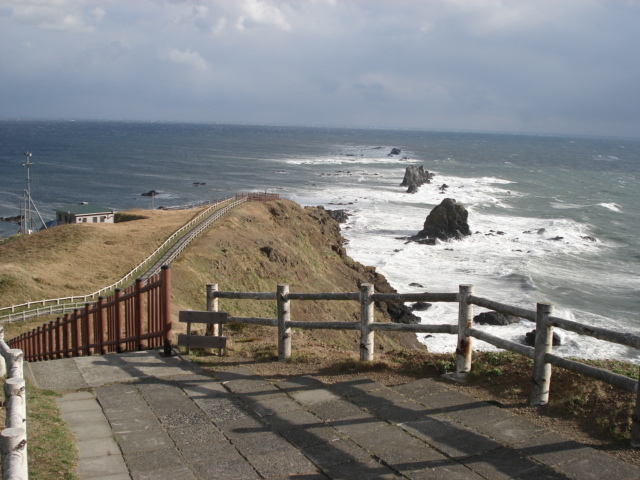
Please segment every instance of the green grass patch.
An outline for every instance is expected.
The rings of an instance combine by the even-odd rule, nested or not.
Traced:
[[[114,223],[128,222],[129,221],[140,220],[148,218],[142,215],[131,214],[122,212],[119,212],[114,215]]]

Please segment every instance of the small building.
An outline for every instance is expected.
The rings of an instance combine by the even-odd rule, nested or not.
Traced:
[[[115,213],[114,209],[101,206],[93,205],[83,202],[81,204],[66,206],[53,210],[56,214],[56,225],[83,223],[114,223],[114,219]]]

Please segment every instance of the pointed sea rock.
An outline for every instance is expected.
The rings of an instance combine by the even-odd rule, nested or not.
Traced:
[[[467,222],[468,212],[463,205],[457,203],[455,199],[446,198],[430,212],[426,219],[422,230],[410,239],[429,244],[435,244],[436,239],[443,241],[454,239],[460,240],[466,236],[471,235],[471,231]]]

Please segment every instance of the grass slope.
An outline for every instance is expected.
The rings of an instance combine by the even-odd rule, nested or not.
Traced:
[[[233,211],[191,245],[188,253],[174,263],[172,289],[176,310],[187,308],[205,309],[205,284],[218,283],[220,290],[235,291],[275,292],[278,284],[287,283],[291,292],[357,292],[361,283],[373,283],[377,292],[389,292],[394,291],[384,277],[376,273],[375,269],[361,265],[346,255],[338,224],[321,208],[303,208],[291,201],[281,200],[276,202],[247,204]],[[291,306],[291,319],[299,321],[357,321],[360,317],[359,302],[313,301],[294,301]],[[236,316],[277,317],[275,302],[257,301],[220,300],[219,309]],[[342,347],[352,348],[359,341],[354,332],[325,331],[298,333],[309,338],[322,338]],[[381,350],[400,347],[423,348],[410,333],[378,335],[377,348]],[[391,321],[385,303],[376,312],[376,321]]]
[[[168,211],[133,211],[128,213],[145,217],[140,220],[111,224],[86,224],[64,225],[28,236],[17,236],[6,239],[0,243],[0,306],[4,307],[29,301],[88,294],[117,281],[138,265],[175,231],[198,214],[203,209]]]

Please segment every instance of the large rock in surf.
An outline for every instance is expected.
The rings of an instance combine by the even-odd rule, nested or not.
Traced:
[[[425,311],[432,307],[432,304],[427,302],[417,302],[412,305],[411,306],[412,311]]]
[[[322,206],[317,206],[317,208],[325,211],[331,218],[339,223],[346,223],[350,215],[347,211],[342,209],[338,210],[332,210],[326,209]]]
[[[350,215],[348,214],[346,210],[326,210],[330,217],[337,221],[339,223],[345,223],[347,222]]]
[[[467,222],[468,212],[461,204],[457,203],[455,199],[446,198],[430,212],[426,219],[422,230],[411,239],[428,244],[435,244],[436,240],[446,241],[450,239],[455,239],[460,240],[465,236],[471,235],[471,231]]]
[[[389,157],[395,155],[399,155],[401,153],[401,149],[396,147],[394,147],[388,155]]]
[[[386,309],[392,319],[395,323],[412,324],[419,324],[421,320],[419,317],[412,313],[411,309],[405,305],[401,303],[394,303],[390,302],[386,304]]]
[[[495,311],[490,311],[488,312],[484,312],[478,315],[473,318],[474,323],[484,325],[495,325],[500,326],[509,325],[513,323],[518,323],[520,320],[520,318],[515,316],[510,315],[506,315]]]
[[[553,334],[552,346],[560,346],[565,343],[565,339],[563,334],[557,331],[554,331]],[[535,329],[525,334],[524,344],[530,346],[535,346],[536,331]]]
[[[426,183],[428,184],[431,183],[431,179],[436,175],[424,170],[423,166],[408,166],[405,171],[404,179],[400,185],[404,187],[408,187],[407,193],[414,193],[417,191],[418,187]]]

